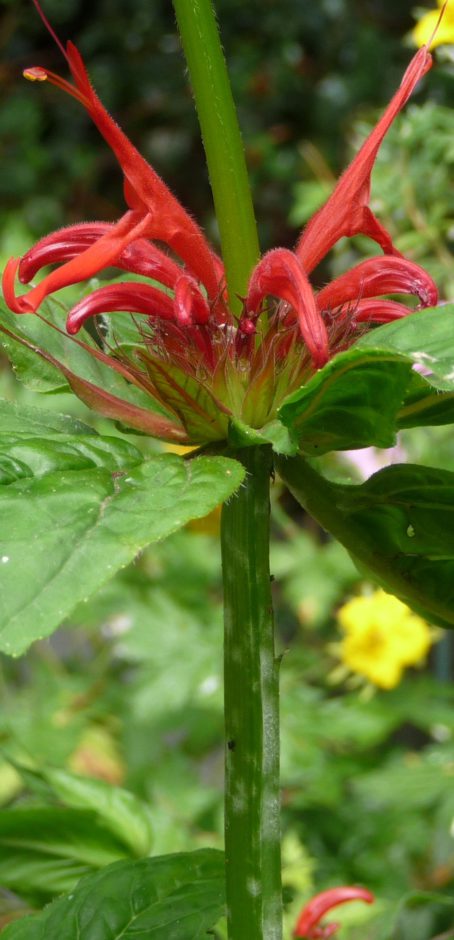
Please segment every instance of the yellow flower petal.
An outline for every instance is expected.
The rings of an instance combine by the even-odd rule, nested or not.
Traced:
[[[430,45],[431,49],[444,44],[454,44],[454,0],[449,0],[441,21],[434,37]],[[430,41],[438,22],[440,14],[439,10],[432,10],[421,18],[413,29],[411,36],[416,46],[420,47],[426,44]],[[439,7],[443,5],[442,0],[439,0]]]
[[[379,687],[389,689],[398,684],[405,667],[422,665],[432,644],[434,637],[427,623],[413,612],[402,602],[381,590],[376,590],[371,596],[354,598],[341,607],[338,613],[338,622],[345,636],[339,645],[338,654],[341,662],[353,672]]]

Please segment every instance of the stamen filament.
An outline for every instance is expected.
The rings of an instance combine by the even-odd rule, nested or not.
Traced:
[[[50,83],[66,92],[81,103],[86,109],[90,105],[85,95],[69,82],[57,74],[38,66],[26,68],[23,72],[23,76],[28,80],[42,82],[48,80]]]

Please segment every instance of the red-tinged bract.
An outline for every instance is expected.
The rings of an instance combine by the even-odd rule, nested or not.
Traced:
[[[305,940],[328,940],[339,928],[339,924],[334,922],[328,923],[324,925],[319,922],[331,909],[350,901],[360,900],[370,904],[375,900],[373,894],[365,888],[350,886],[340,886],[322,892],[314,896],[305,906],[298,919],[293,936]]]
[[[198,226],[104,108],[92,86],[79,51],[70,41],[65,50],[54,34],[72,73],[72,83],[39,66],[26,69],[25,77],[38,82],[48,80],[81,103],[116,156],[122,172],[127,209],[116,223],[84,222],[42,237],[22,258],[9,260],[3,275],[3,292],[8,307],[17,314],[37,314],[46,299],[68,285],[80,284],[112,267],[127,273],[128,279],[98,287],[87,294],[68,312],[66,332],[75,337],[87,321],[98,316],[117,315],[108,344],[104,342],[105,329],[99,329],[99,345],[88,344],[83,347],[149,397],[150,409],[128,403],[78,376],[43,349],[39,353],[61,369],[76,393],[91,407],[130,426],[173,442],[198,444],[225,438],[231,416],[259,428],[274,418],[283,398],[302,384],[338,352],[349,347],[366,328],[404,316],[416,309],[386,295],[414,295],[418,308],[437,304],[437,288],[428,274],[416,264],[402,257],[369,207],[370,177],[383,136],[432,62],[426,47],[416,53],[384,114],[340,180],[324,207],[309,221],[293,251],[279,247],[265,254],[252,272],[241,315],[237,318],[230,309],[222,262]],[[384,253],[358,265],[317,292],[308,276],[341,237],[362,233],[377,242]],[[18,293],[16,281],[26,285],[48,264],[55,267],[25,293]],[[131,326],[127,344],[114,341],[128,315]]]

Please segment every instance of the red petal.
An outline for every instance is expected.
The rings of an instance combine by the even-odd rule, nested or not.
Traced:
[[[80,254],[101,237],[113,229],[114,223],[96,222],[98,223],[82,223],[64,228],[43,238],[32,247],[22,258],[19,267],[19,278],[22,283],[28,283],[42,267],[58,262],[66,262]],[[154,245],[144,238],[140,238],[128,245],[116,260],[115,266],[132,273],[149,277],[172,289],[182,270],[180,266]]]
[[[17,297],[15,293],[15,282],[16,276],[20,263],[20,259],[16,258],[10,258],[7,263],[2,276],[2,288],[4,299],[9,309],[16,313],[30,313],[34,312],[33,307],[27,303],[26,295],[23,297]]]
[[[157,281],[167,287],[173,288],[182,271],[181,266],[171,259],[162,251],[146,239],[142,238],[131,243],[121,254],[116,262],[116,266],[132,273],[148,277]]]
[[[350,165],[341,177],[334,191],[326,203],[307,224],[297,245],[296,252],[306,271],[310,273],[338,240],[343,236],[352,236],[360,232],[377,241],[385,252],[393,253],[393,246],[389,235],[376,219],[368,206],[370,195],[370,177],[378,151],[384,137],[395,118],[407,101],[418,81],[431,67],[432,59],[426,47],[422,47],[414,56],[404,75],[400,86],[378,123]]]
[[[175,286],[175,298],[174,300],[176,317],[181,326],[189,325],[194,321],[201,324],[207,323],[210,318],[210,309],[206,300],[201,293],[195,280],[187,275],[181,274]]]
[[[324,365],[329,357],[328,339],[325,325],[316,305],[314,295],[308,280],[295,254],[287,249],[275,249],[265,254],[254,270],[250,282],[246,305],[246,312],[258,314],[261,303],[267,295],[276,296],[290,304],[295,309],[303,338],[317,367]]]
[[[371,904],[375,900],[374,895],[366,889],[358,887],[343,886],[326,890],[313,897],[304,908],[297,922],[294,932],[294,938],[309,938],[317,936],[314,930],[323,916],[331,909],[349,901],[361,900]]]
[[[108,313],[117,311],[144,314],[150,317],[159,317],[169,320],[175,317],[172,298],[162,292],[158,289],[149,285],[132,283],[121,283],[100,288],[91,293],[73,308],[67,318],[67,332],[72,335],[76,334],[88,318],[101,313]]]
[[[376,323],[387,323],[406,316],[414,312],[411,308],[397,302],[389,300],[376,299],[360,301],[353,310],[352,315],[354,319],[357,323],[369,322]]]
[[[93,276],[104,268],[113,264],[128,244],[141,236],[148,221],[147,217],[138,217],[137,213],[128,211],[124,216],[93,244],[59,268],[53,271],[34,288],[24,295],[16,297],[14,291],[14,284],[11,278],[11,265],[5,271],[7,292],[5,299],[9,307],[16,312],[36,312],[43,300],[50,294],[66,286],[83,281]]]
[[[320,291],[317,296],[317,304],[320,310],[334,309],[350,302],[356,302],[362,299],[392,293],[415,294],[419,299],[422,306],[436,305],[438,298],[438,291],[432,279],[423,268],[403,258],[394,256],[379,256],[360,263],[333,281]]]
[[[19,281],[26,285],[42,267],[58,262],[66,262],[82,252],[112,228],[112,223],[83,223],[63,228],[46,236],[38,241],[21,259],[19,269]]]
[[[186,263],[191,272],[204,284],[210,296],[216,298],[219,288],[218,270],[220,262],[206,240],[201,230],[166,186],[163,181],[136,149],[105,109],[92,87],[80,53],[70,41],[67,45],[67,57],[77,88],[88,99],[87,108],[94,123],[115,154],[127,180],[127,192],[134,208],[151,213],[152,221],[148,236],[168,243]]]

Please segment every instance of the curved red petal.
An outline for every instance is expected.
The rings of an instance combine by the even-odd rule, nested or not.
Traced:
[[[106,267],[113,265],[129,243],[142,236],[148,221],[147,217],[138,217],[137,213],[129,211],[104,234],[87,248],[57,269],[48,274],[40,283],[20,299],[20,303],[25,312],[36,312],[43,300],[52,293],[66,286],[84,281],[93,276]]]
[[[194,321],[200,324],[207,323],[210,318],[210,309],[206,300],[201,293],[195,280],[187,275],[181,274],[175,285],[175,295],[174,300],[176,317],[181,326],[189,325]]]
[[[332,194],[324,205],[307,224],[298,242],[296,252],[306,271],[310,273],[338,240],[343,236],[351,236],[361,232],[376,240],[385,252],[394,252],[390,236],[375,218],[368,206],[370,195],[370,177],[377,154],[384,137],[395,118],[407,101],[420,78],[431,68],[432,60],[427,48],[423,47],[416,54],[411,61],[404,75],[400,86],[377,124],[347,169],[340,178]]]
[[[143,238],[130,243],[120,255],[115,266],[132,273],[145,276],[157,281],[165,286],[173,289],[182,271],[182,267],[170,258],[147,239]]]
[[[311,286],[295,254],[287,249],[274,249],[263,256],[251,275],[246,303],[246,312],[258,314],[262,301],[268,295],[273,295],[290,304],[295,310],[303,338],[317,367],[324,365],[329,357],[328,337],[325,325],[317,307]]]
[[[92,86],[82,58],[77,48],[70,41],[67,45],[67,56],[73,77],[79,90],[87,99],[87,110],[98,129],[115,154],[127,181],[126,197],[131,207],[152,214],[153,222],[149,233],[150,237],[166,242],[185,262],[190,270],[205,286],[210,297],[215,298],[219,289],[218,273],[220,262],[199,227],[171,192],[156,172],[141,155],[105,109]]]
[[[294,932],[294,938],[311,938],[317,936],[315,930],[319,922],[324,915],[333,908],[349,901],[357,900],[361,900],[367,903],[373,903],[375,899],[373,894],[366,889],[360,887],[348,886],[341,886],[324,891],[313,897],[306,905],[301,913],[296,925]]]
[[[40,269],[50,264],[67,261],[79,254],[95,242],[99,238],[112,228],[112,223],[96,222],[98,223],[82,223],[60,229],[42,238],[21,258],[19,268],[19,279],[21,283],[26,284],[31,280]]]
[[[394,256],[378,256],[361,263],[334,280],[317,294],[317,305],[320,310],[331,309],[366,298],[392,293],[414,294],[418,297],[422,306],[433,306],[439,301],[437,287],[427,272],[418,265],[403,258]]]
[[[367,299],[359,302],[354,309],[352,315],[357,324],[367,322],[384,324],[409,315],[414,312],[412,308],[391,300],[373,299]]]
[[[10,258],[7,263],[3,272],[2,279],[2,288],[4,299],[9,309],[18,314],[25,313],[34,313],[33,307],[29,303],[27,299],[27,295],[17,296],[15,292],[15,282],[16,276],[20,263],[20,259],[16,258]]]
[[[170,320],[175,318],[172,298],[150,285],[131,283],[122,283],[99,288],[91,293],[74,307],[69,314],[67,320],[67,332],[72,335],[76,334],[87,319],[98,314],[122,311],[143,314],[149,317],[159,317]]]
[[[42,238],[22,257],[19,267],[19,278],[22,283],[28,283],[42,267],[59,262],[66,262],[80,254],[114,228],[114,223],[98,222],[88,222],[66,227]],[[173,288],[182,271],[181,267],[163,252],[145,238],[139,238],[126,247],[120,254],[115,262],[115,266],[131,273],[149,277],[168,287]]]

